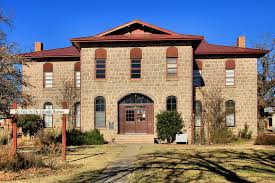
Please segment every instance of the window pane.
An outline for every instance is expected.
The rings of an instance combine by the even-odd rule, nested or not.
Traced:
[[[177,103],[176,98],[175,96],[170,96],[168,97],[167,98],[167,102],[166,106],[168,111],[177,110],[176,101]]]
[[[226,117],[226,122],[227,126],[234,126],[234,113],[230,113],[232,114],[227,114]]]
[[[105,127],[105,112],[96,112],[96,128],[100,128]]]
[[[226,85],[230,86],[234,85],[234,69],[226,69]]]
[[[80,128],[80,103],[76,103],[75,108],[75,126],[76,128]]]
[[[98,60],[100,59],[96,60],[96,64],[105,64],[105,60]]]
[[[177,73],[177,58],[167,58],[167,75],[171,77],[176,77]]]
[[[53,115],[44,115],[44,121],[45,127],[52,127],[53,119]],[[45,104],[44,105],[44,109],[53,109],[53,108],[52,104],[48,103],[47,103]]]

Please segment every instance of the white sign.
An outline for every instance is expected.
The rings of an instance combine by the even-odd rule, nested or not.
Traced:
[[[11,109],[10,112],[10,114],[44,114],[48,115],[57,114],[69,114],[69,109]]]

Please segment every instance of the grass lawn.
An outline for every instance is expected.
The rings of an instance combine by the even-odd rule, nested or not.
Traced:
[[[36,170],[28,170],[20,174],[20,172],[16,174],[8,172],[4,172],[8,174],[6,177],[10,175],[10,176],[14,176],[15,179],[14,182],[32,182],[36,183],[67,182],[73,182],[71,183],[80,182],[89,182],[108,165],[108,163],[115,159],[116,157],[125,147],[124,145],[111,145],[106,145],[88,146],[84,147],[84,146],[77,148],[71,149],[67,151],[67,164],[60,167],[55,170],[47,170],[42,171]],[[10,180],[6,182],[11,182]]]
[[[247,144],[248,145],[243,144],[241,145],[235,145],[227,146],[223,145],[211,146],[187,145],[144,145],[141,150],[138,159],[135,163],[135,167],[133,172],[130,177],[130,182],[134,183],[159,182],[245,182],[275,182],[275,146],[258,146]]]

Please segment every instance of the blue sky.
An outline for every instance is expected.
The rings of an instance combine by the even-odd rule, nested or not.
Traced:
[[[248,1],[236,0],[225,1],[221,0],[206,0],[202,1],[196,0],[169,0],[141,0],[137,1],[123,0],[104,1],[92,0],[6,0],[0,0],[0,5],[6,13],[14,15],[13,27],[7,30],[9,41],[14,41],[20,44],[22,50],[28,50],[32,49],[35,41],[42,41],[45,49],[70,46],[69,38],[94,35],[98,33],[127,22],[133,19],[139,19],[152,24],[180,33],[203,35],[208,42],[218,44],[231,45],[235,45],[237,36],[246,35],[248,47],[266,33],[275,34],[275,0],[252,0]]]

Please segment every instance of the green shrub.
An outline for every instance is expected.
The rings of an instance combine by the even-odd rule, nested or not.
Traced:
[[[225,144],[233,142],[235,139],[235,137],[231,129],[229,129],[225,127],[226,128],[222,128],[212,129],[210,134],[211,136],[211,142],[215,144]]]
[[[184,123],[180,113],[179,113],[176,111],[162,111],[156,116],[157,120],[157,129],[158,137],[162,140],[167,140],[168,143],[170,143],[174,141],[175,139],[175,135],[180,132],[184,126]]]
[[[75,129],[71,129],[66,131],[66,145],[68,146],[72,146],[89,145],[95,145],[104,144],[104,140],[103,136],[98,129],[94,129],[86,132],[82,132],[79,130]],[[57,140],[57,141],[61,143],[62,141],[62,135],[60,135]]]
[[[249,126],[245,123],[244,129],[241,129],[238,134],[238,137],[244,139],[251,139],[252,135],[252,131],[249,131]]]
[[[85,133],[84,140],[84,144],[89,145],[97,145],[104,144],[104,139],[102,134],[99,133],[101,132],[97,129],[93,129],[93,130],[86,132]]]
[[[8,133],[2,132],[0,132],[0,145],[4,145],[8,144],[9,137]]]
[[[17,119],[17,126],[22,128],[22,131],[24,135],[30,134],[28,135],[32,136],[35,135],[38,131],[44,127],[44,123],[40,116],[36,115],[19,115]]]
[[[275,135],[270,134],[266,134],[262,133],[258,135],[255,141],[255,144],[258,145],[275,145]]]

